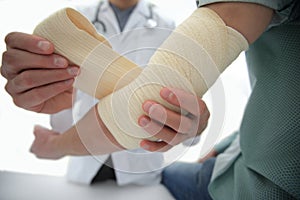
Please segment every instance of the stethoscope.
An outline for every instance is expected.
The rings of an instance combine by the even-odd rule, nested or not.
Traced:
[[[99,13],[104,2],[102,1],[101,1],[98,6],[97,9],[94,20],[92,22],[94,26],[95,26],[97,30],[103,30],[103,33],[107,33],[107,28],[104,22],[98,18],[99,14]],[[154,5],[153,4],[149,4],[148,6],[150,14],[148,15],[150,16],[145,16],[145,17],[147,20],[145,24],[144,25],[145,28],[153,29],[154,28],[158,25],[156,20],[154,20],[153,13],[153,9]]]

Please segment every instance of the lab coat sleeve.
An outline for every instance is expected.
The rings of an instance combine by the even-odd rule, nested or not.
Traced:
[[[72,113],[72,109],[66,109],[50,116],[50,124],[53,130],[57,132],[62,133],[69,129],[74,123],[73,120]]]

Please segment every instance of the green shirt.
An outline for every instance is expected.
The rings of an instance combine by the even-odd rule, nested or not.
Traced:
[[[300,0],[238,0],[238,2],[251,2],[261,4],[271,8],[275,10],[275,15],[269,28],[251,45],[246,53],[246,57],[252,86],[252,92],[245,111],[239,133],[240,153],[229,164],[228,168],[212,181],[209,186],[209,191],[213,199],[231,200],[232,199],[280,199],[284,200],[289,199],[300,199],[300,15]],[[205,0],[199,2],[200,6],[215,2],[225,2],[221,0]]]
[[[214,146],[214,150],[218,153],[217,154],[223,153],[231,144],[236,138],[238,134],[238,132],[235,132],[233,133],[222,140],[217,144]]]

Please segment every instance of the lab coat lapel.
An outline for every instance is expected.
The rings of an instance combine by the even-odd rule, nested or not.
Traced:
[[[120,33],[120,28],[116,17],[114,12],[110,6],[108,1],[104,1],[103,5],[99,13],[99,18],[101,19],[102,16],[104,22],[107,27],[107,31],[106,36],[110,36],[115,34]],[[114,30],[110,30],[111,27]]]

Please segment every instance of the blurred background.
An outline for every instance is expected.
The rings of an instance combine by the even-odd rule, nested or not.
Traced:
[[[48,115],[33,113],[17,107],[13,104],[12,100],[5,90],[6,81],[1,75],[0,80],[0,170],[59,176],[64,176],[68,161],[67,157],[57,161],[42,160],[37,158],[28,151],[33,140],[33,125],[38,124],[50,128]],[[7,33],[14,31],[32,33],[33,29],[38,23],[57,10],[63,7],[70,6],[74,6],[84,1],[72,0],[0,0],[0,49],[1,55],[5,48],[4,39]],[[219,139],[220,140],[239,128],[244,108],[250,92],[250,88],[246,66],[244,58],[244,54],[241,54],[237,60],[225,71],[221,77],[225,92],[225,116],[224,120],[217,123],[222,123],[222,128]],[[168,16],[174,20],[177,25],[190,15],[196,7],[195,0],[150,0],[155,4]],[[195,146],[191,147],[179,160],[190,162],[196,161],[200,154],[201,148],[200,143]],[[209,109],[212,106],[209,98],[205,94],[204,98],[207,102]],[[216,115],[217,110],[212,110],[211,116]],[[88,3],[95,0],[85,0],[84,2]],[[209,124],[209,126],[214,126],[214,124]]]

